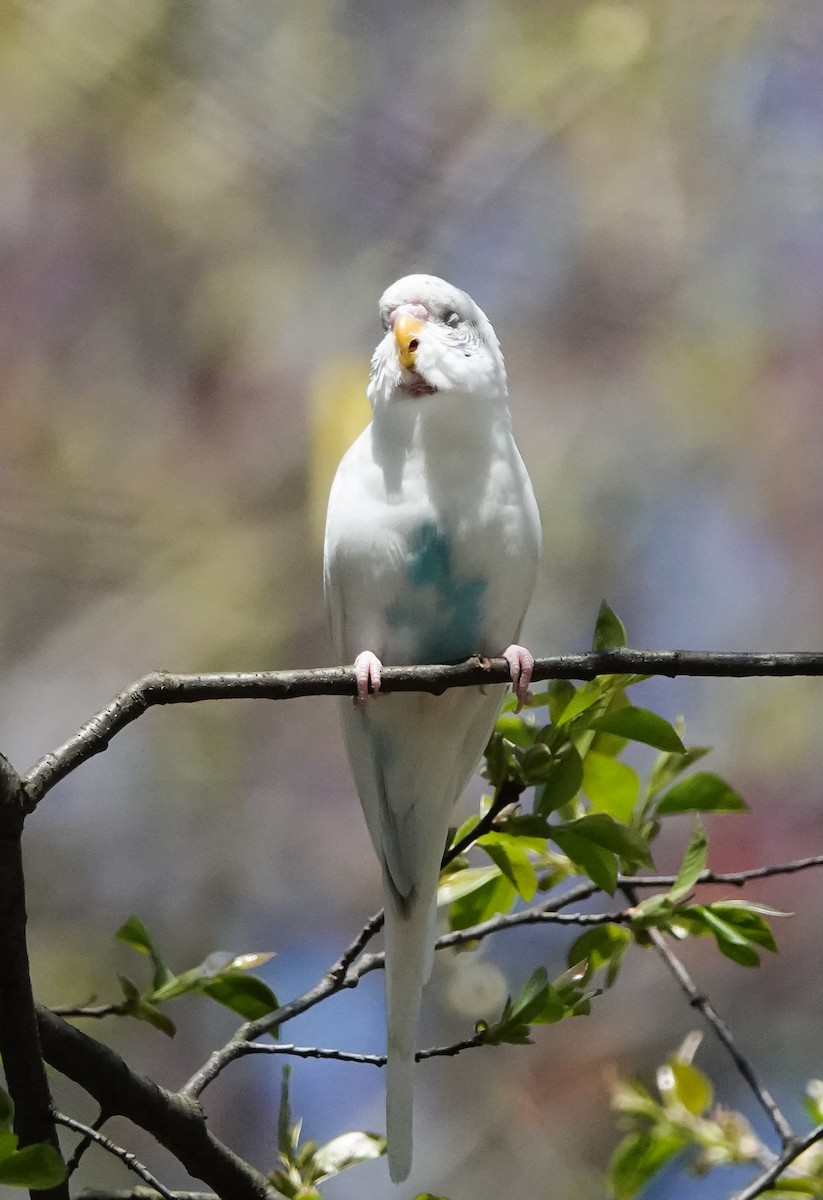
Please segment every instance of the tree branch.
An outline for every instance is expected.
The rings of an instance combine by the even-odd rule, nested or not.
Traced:
[[[526,787],[510,780],[506,780],[497,788],[493,801],[475,826],[458,842],[447,849],[441,861],[441,869],[473,846],[478,839],[494,828],[497,818],[507,807],[516,804]]]
[[[810,1147],[823,1139],[823,1123],[801,1138],[796,1138],[786,1146],[782,1154],[744,1189],[735,1193],[729,1200],[754,1200],[758,1196],[769,1191],[788,1166]]]
[[[76,767],[107,748],[110,739],[153,706],[225,699],[283,699],[319,695],[355,695],[356,689],[354,671],[350,666],[309,670],[239,673],[183,674],[155,671],[132,683],[58,748],[42,758],[23,777],[28,809],[32,809],[49,790]],[[684,651],[651,651],[620,649],[537,659],[533,677],[535,682],[556,678],[590,680],[602,674],[635,673],[646,675],[727,677],[823,675],[823,654],[803,652],[791,653],[763,653]],[[506,660],[473,658],[459,664],[385,667],[382,674],[382,691],[421,691],[439,695],[449,688],[510,682],[510,670]]]
[[[180,1090],[180,1096],[199,1097],[205,1089],[231,1062],[247,1053],[247,1045],[341,990],[355,987],[365,975],[384,966],[384,954],[380,952],[365,956],[341,977],[339,961],[307,992],[258,1020],[244,1024],[222,1048],[216,1050]],[[571,904],[590,897],[599,890],[595,884],[581,884],[531,910],[521,914],[506,914],[466,930],[444,935],[436,940],[435,949],[479,939],[511,924],[530,923],[526,919],[531,912],[556,913]],[[606,916],[595,914],[591,922],[585,914],[581,922],[570,916],[571,924],[607,923],[615,918],[612,914]],[[369,921],[345,954],[344,959],[358,945],[376,921],[375,917]],[[548,915],[532,917],[532,921],[551,920]]]
[[[15,1130],[22,1146],[43,1142],[51,1144],[59,1154],[60,1148],[53,1122],[51,1099],[42,1058],[30,976],[26,936],[26,903],[21,841],[24,821],[22,783],[7,760],[0,754],[0,964],[0,1051],[9,1091],[15,1103]],[[64,1183],[38,1193],[45,1200],[68,1200],[68,1184]]]
[[[699,991],[684,965],[669,947],[663,934],[653,927],[649,927],[646,931],[656,950],[688,998],[691,1005],[699,1010],[729,1054],[738,1070],[752,1091],[777,1132],[784,1150],[792,1146],[797,1138],[793,1129],[770,1093],[758,1079],[753,1066],[737,1045],[729,1028],[717,1012],[708,997]],[[632,887],[625,885],[622,889],[632,906],[637,903],[636,893]]]
[[[729,884],[735,886],[742,886],[752,880],[796,873],[814,867],[823,866],[823,855],[819,855],[791,861],[781,864],[775,864],[734,872],[716,872],[709,870],[704,870],[695,881],[695,885],[710,884]],[[618,884],[625,887],[671,887],[676,881],[676,875],[659,876],[622,876],[618,876]]]
[[[43,1008],[38,1006],[37,1015],[44,1057],[53,1067],[85,1089],[108,1115],[123,1115],[150,1133],[178,1159],[194,1178],[201,1179],[224,1200],[269,1200],[272,1194],[264,1177],[239,1158],[209,1132],[201,1109],[195,1101],[168,1091],[130,1069],[120,1056]]]
[[[329,1060],[379,1067],[384,1067],[386,1063],[386,1056],[377,1054],[363,1054],[331,1048],[302,1046],[286,1043],[270,1043],[253,1042],[244,1044],[242,1054],[286,1055],[306,1059],[316,1059]],[[444,1046],[430,1048],[415,1052],[415,1061],[419,1062],[436,1057],[453,1057],[465,1050],[488,1044],[485,1038],[485,1031],[481,1031],[469,1038]]]
[[[68,1019],[82,1018],[100,1019],[110,1016],[123,1016],[128,1015],[128,1011],[124,1003],[110,1003],[101,1005],[77,1006],[67,1005],[54,1007],[50,1010],[54,1015]]]
[[[82,1194],[82,1200],[161,1200],[161,1194],[153,1187],[137,1187],[132,1189],[103,1190],[85,1190]],[[219,1200],[214,1193],[176,1190],[168,1194],[175,1200]]]
[[[157,1180],[148,1169],[129,1151],[119,1146],[95,1129],[65,1114],[55,1112],[54,1119],[56,1123],[83,1135],[83,1139],[95,1143],[120,1160],[165,1200],[175,1200],[174,1194]]]

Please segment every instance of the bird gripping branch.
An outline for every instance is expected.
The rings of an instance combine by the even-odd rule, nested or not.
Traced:
[[[474,654],[506,657],[519,703],[526,701],[534,659],[516,640],[533,590],[541,540],[539,515],[529,478],[512,436],[504,363],[491,322],[466,293],[431,275],[411,275],[390,286],[379,302],[384,334],[373,355],[368,393],[374,419],[341,460],[330,494],[325,535],[324,580],[335,652],[356,667],[358,699],[343,702],[344,735],[368,829],[382,867],[384,886],[388,1041],[386,1113],[389,1169],[395,1183],[407,1178],[411,1165],[414,1051],[422,988],[432,970],[437,880],[451,811],[483,753],[500,704],[503,687],[453,689],[440,696],[417,693],[379,695],[382,665],[458,662]]]

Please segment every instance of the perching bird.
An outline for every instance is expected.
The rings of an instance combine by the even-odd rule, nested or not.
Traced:
[[[491,322],[466,293],[431,275],[410,275],[393,284],[380,299],[380,315],[385,333],[373,354],[368,392],[374,419],[342,459],[331,490],[325,534],[324,579],[335,652],[355,664],[358,700],[344,702],[344,728],[348,753],[368,828],[383,869],[388,1040],[386,1114],[389,1169],[395,1183],[408,1177],[412,1153],[412,1073],[421,991],[433,964],[436,887],[452,807],[473,772],[493,727],[503,687],[451,689],[441,696],[418,693],[379,694],[382,664],[454,663],[475,654],[507,657],[519,702],[525,701],[535,660],[515,643],[534,585],[541,538],[539,516],[530,481],[511,432],[504,364]]]

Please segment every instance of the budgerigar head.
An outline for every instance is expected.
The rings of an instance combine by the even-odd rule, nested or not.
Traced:
[[[450,394],[461,394],[505,403],[506,393],[505,367],[496,335],[486,315],[466,293],[435,276],[419,274],[404,277],[389,287],[380,299],[379,312],[385,334],[373,354],[368,394],[373,407],[394,402],[413,402],[429,396],[442,396],[445,403]]]

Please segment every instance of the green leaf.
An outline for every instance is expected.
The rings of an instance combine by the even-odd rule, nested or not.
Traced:
[[[583,761],[583,771],[582,790],[588,798],[594,811],[605,813],[623,822],[629,820],[639,796],[639,780],[636,772],[629,765],[593,750],[588,753]]]
[[[516,839],[497,834],[483,836],[477,843],[499,868],[504,876],[514,885],[522,899],[529,903],[537,890],[537,874],[525,848]]]
[[[710,772],[698,772],[675,784],[664,794],[657,806],[658,816],[692,811],[717,812],[745,811],[748,807],[739,794],[719,776]]]
[[[658,1073],[658,1086],[665,1104],[676,1102],[694,1116],[702,1116],[713,1102],[713,1087],[708,1077],[691,1063],[675,1058],[667,1063]]]
[[[550,719],[553,725],[557,725],[560,718],[576,693],[576,687],[568,680],[555,679],[550,681],[546,690],[547,700]]]
[[[22,1148],[0,1161],[0,1184],[16,1187],[26,1187],[36,1190],[57,1187],[66,1178],[66,1168],[57,1150],[49,1143],[33,1143]]]
[[[176,978],[163,960],[157,947],[143,922],[137,916],[132,916],[119,928],[115,934],[116,939],[150,957],[154,967],[153,990],[158,990],[170,983]]]
[[[661,894],[653,894],[631,908],[632,928],[641,929],[651,926],[667,928],[672,917],[677,911],[667,895]],[[702,932],[706,926],[698,917],[697,922]]]
[[[592,644],[592,651],[600,651],[625,647],[627,643],[627,637],[625,628],[621,620],[613,611],[604,599],[603,600],[597,617]]]
[[[527,786],[533,786],[547,782],[551,778],[554,771],[557,759],[546,744],[538,742],[526,748],[521,761],[522,781]]]
[[[666,787],[685,770],[710,752],[711,747],[691,747],[684,753],[663,753],[658,756],[649,775],[648,786],[648,794],[651,798],[656,795]]]
[[[288,1200],[294,1200],[298,1196],[298,1192],[302,1192],[302,1185],[289,1178],[283,1171],[275,1170],[270,1173],[267,1178],[269,1182],[274,1189],[276,1195],[284,1197]]]
[[[568,952],[567,959],[569,967],[584,960],[589,964],[591,972],[603,966],[608,966],[606,986],[611,987],[616,980],[623,954],[632,941],[632,936],[628,930],[615,924],[609,924],[589,929],[574,941]]]
[[[590,728],[654,747],[660,750],[684,754],[686,750],[672,725],[661,716],[644,708],[627,705],[608,712],[591,723]]]
[[[213,952],[199,965],[172,978],[171,982],[144,997],[154,1003],[160,1003],[188,993],[205,991],[204,982],[212,981],[231,972],[235,974],[245,972],[270,960],[274,955],[270,952],[259,952],[235,955],[229,952]]]
[[[805,1087],[804,1104],[812,1120],[815,1124],[819,1124],[823,1123],[823,1080],[817,1079],[810,1079]]]
[[[542,784],[551,776],[554,765],[554,756],[545,743],[541,742],[536,742],[524,751],[521,760],[521,777],[526,787],[533,787],[537,784]]]
[[[10,1095],[2,1088],[0,1088],[0,1130],[11,1130],[13,1125],[14,1111],[14,1104]]]
[[[773,1200],[785,1200],[786,1196],[793,1200],[820,1200],[821,1190],[821,1180],[819,1174],[817,1177],[811,1176],[788,1176],[778,1177],[778,1182],[762,1194]]]
[[[198,966],[171,978],[165,985],[152,991],[149,996],[152,1002],[159,1003],[164,1002],[184,994],[198,991],[203,977],[202,967]]]
[[[756,944],[773,952],[777,952],[777,946],[772,929],[762,915],[764,908],[768,915],[777,916],[791,915],[763,906],[754,906],[751,902],[741,901],[718,901],[706,906],[715,916],[719,916],[724,922],[736,929],[747,942]]]
[[[723,954],[739,964],[748,967],[758,966],[760,961],[758,953],[751,944],[750,939],[731,923],[721,918],[713,911],[711,906],[693,906],[690,912],[701,917],[714,935],[719,949]]]
[[[608,1169],[607,1180],[611,1196],[616,1200],[633,1200],[653,1176],[673,1157],[687,1145],[688,1137],[673,1130],[663,1132],[659,1126],[655,1130],[630,1133],[618,1146],[613,1155]]]
[[[533,1024],[555,1023],[563,1018],[567,1013],[566,1005],[554,986],[548,982],[546,969],[541,967],[532,973],[515,1001],[508,997],[499,1021],[485,1027],[485,1042],[494,1045],[504,1043],[524,1044],[529,1041],[529,1027]]]
[[[201,989],[206,995],[248,1020],[256,1020],[274,1011],[279,1005],[277,998],[267,984],[257,976],[250,975],[241,970],[233,968],[222,972],[214,978],[202,981]]]
[[[707,838],[703,825],[696,815],[693,819],[691,837],[684,858],[675,881],[669,893],[669,899],[674,903],[681,901],[691,890],[706,867],[707,855]]]
[[[450,904],[467,896],[492,881],[496,881],[500,875],[500,869],[496,866],[466,867],[443,875],[438,886],[437,901],[438,907]]]
[[[614,853],[593,842],[586,837],[582,837],[572,831],[574,823],[567,825],[552,826],[552,838],[580,872],[588,877],[601,889],[613,896],[617,884],[618,860]]]
[[[564,828],[575,835],[587,838],[591,841],[612,851],[627,860],[651,867],[653,864],[647,843],[637,831],[616,821],[605,813],[591,813],[563,825],[552,826],[552,837],[556,840],[557,830]]]
[[[551,826],[545,818],[536,814],[527,813],[512,815],[496,823],[496,829],[512,837],[520,838],[529,843],[530,848],[537,850],[545,850],[545,840],[550,836]]]
[[[473,814],[466,819],[454,833],[451,839],[450,845],[450,849],[458,844],[476,827],[481,817],[477,814]]]
[[[512,883],[501,874],[499,868],[495,866],[492,877],[480,886],[461,896],[451,903],[449,910],[449,922],[451,930],[461,930],[483,922],[496,914],[510,911],[519,895]]]
[[[124,976],[118,975],[118,979],[124,994],[126,1005],[124,1010],[125,1014],[148,1023],[170,1037],[175,1037],[176,1028],[173,1022],[164,1014],[148,999],[140,994],[133,982]]]
[[[496,788],[509,779],[519,779],[519,761],[514,744],[497,732],[493,732],[486,747],[485,758],[481,773]]]
[[[538,968],[530,978],[513,1008],[513,1017],[529,1024],[544,1024],[557,1023],[565,1014],[565,1006],[555,987],[547,981],[545,968]]]
[[[532,745],[538,728],[533,722],[513,714],[504,714],[498,717],[495,728],[496,732],[513,744],[524,748]]]
[[[545,781],[536,794],[534,807],[537,814],[547,816],[572,800],[577,794],[583,782],[583,762],[577,750],[571,742],[567,742],[553,756],[553,766]]]
[[[339,1136],[319,1147],[314,1154],[314,1165],[322,1173],[314,1177],[319,1182],[337,1175],[347,1168],[380,1157],[386,1153],[386,1138],[373,1133],[358,1131],[352,1131]]]
[[[604,676],[579,686],[555,724],[558,728],[565,729],[583,713],[597,705],[601,712],[606,706],[604,699]]]

